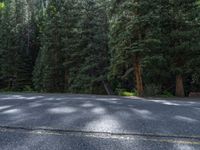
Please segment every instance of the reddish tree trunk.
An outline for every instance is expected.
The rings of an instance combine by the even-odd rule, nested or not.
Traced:
[[[183,81],[182,74],[181,76],[180,74],[176,76],[176,96],[179,97],[184,97],[185,95]]]
[[[144,91],[142,78],[141,67],[140,63],[140,59],[138,55],[135,55],[134,58],[134,72],[135,76],[136,90],[138,94],[138,96],[142,96]]]

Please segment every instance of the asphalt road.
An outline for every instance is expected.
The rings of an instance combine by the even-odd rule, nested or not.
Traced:
[[[200,150],[200,99],[186,99],[182,100],[173,99],[169,100],[153,99],[125,98],[121,97],[109,96],[83,95],[55,94],[0,94],[0,150],[86,150]]]

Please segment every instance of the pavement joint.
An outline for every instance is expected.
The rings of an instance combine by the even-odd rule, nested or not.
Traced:
[[[133,140],[139,140],[156,142],[167,143],[183,144],[200,145],[200,136],[193,136],[173,135],[163,135],[148,133],[119,133],[101,132],[87,131],[65,130],[49,128],[32,128],[18,127],[4,126],[0,126],[0,133],[5,132],[14,132],[31,134],[44,135],[67,136],[65,135],[72,136],[79,136],[95,138],[108,139],[114,139]]]

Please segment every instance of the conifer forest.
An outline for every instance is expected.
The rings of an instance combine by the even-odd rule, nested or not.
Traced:
[[[35,92],[62,93],[108,94],[147,96],[176,96],[181,97],[188,96],[190,92],[200,92],[200,0],[0,0],[0,91]]]

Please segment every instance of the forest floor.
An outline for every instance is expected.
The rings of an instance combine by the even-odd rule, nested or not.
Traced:
[[[2,93],[0,96],[0,150],[62,150],[66,149],[81,150],[142,150],[146,149],[151,150],[200,150],[200,99],[182,99],[172,98],[168,99],[154,98],[123,97],[111,96],[84,95],[56,94],[42,94]]]

